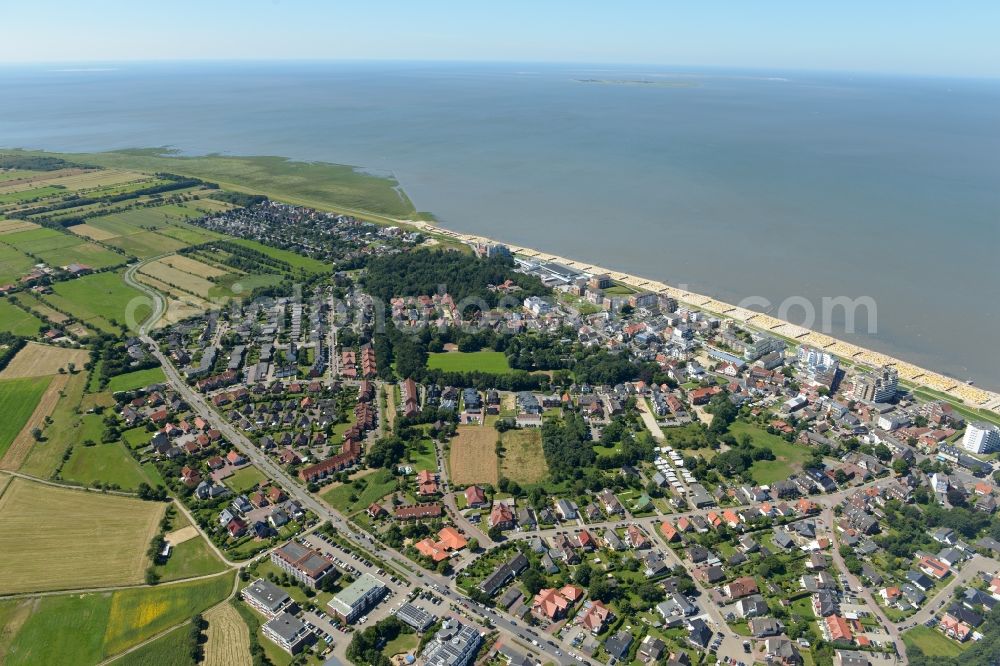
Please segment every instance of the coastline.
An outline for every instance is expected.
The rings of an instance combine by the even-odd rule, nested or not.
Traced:
[[[667,295],[674,298],[680,303],[723,317],[739,321],[749,326],[793,341],[798,344],[805,344],[825,350],[849,363],[872,367],[891,365],[897,369],[901,381],[926,390],[943,394],[969,408],[997,412],[1000,408],[1000,393],[969,385],[939,373],[870,349],[760,313],[723,302],[705,295],[675,288],[662,282],[588,263],[478,235],[457,232],[432,223],[416,220],[399,220],[404,224],[424,232],[447,237],[455,241],[466,243],[501,243],[507,245],[513,253],[535,259],[556,262],[587,273],[606,273],[615,280],[637,289]]]
[[[702,294],[676,288],[662,282],[479,235],[454,231],[434,222],[403,217],[393,211],[374,211],[340,203],[346,188],[361,203],[375,188],[380,193],[388,182],[394,198],[405,191],[397,180],[376,176],[363,176],[364,188],[354,178],[356,167],[320,162],[301,162],[282,157],[252,156],[178,156],[161,154],[163,149],[146,149],[84,153],[6,148],[0,150],[30,155],[59,157],[69,161],[82,160],[107,168],[118,168],[149,172],[162,170],[211,180],[234,190],[262,194],[288,203],[353,215],[379,224],[404,226],[457,243],[503,243],[522,256],[557,262],[588,273],[607,273],[615,280],[635,288],[671,296],[686,305],[723,317],[737,320],[753,328],[788,339],[797,344],[806,344],[829,351],[848,363],[874,367],[891,364],[898,370],[901,381],[927,391],[943,395],[970,410],[988,410],[993,420],[1000,424],[1000,393],[973,386],[918,365],[781,320],[769,315],[742,308]],[[296,186],[285,182],[276,188],[274,176],[281,176],[286,168],[295,169]],[[353,179],[350,183],[337,182],[344,175]],[[221,170],[222,162],[231,170]]]

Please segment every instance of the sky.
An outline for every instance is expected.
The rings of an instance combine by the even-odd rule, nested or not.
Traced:
[[[0,62],[103,62],[149,60],[324,59],[611,63],[824,70],[964,76],[1000,76],[1000,1],[968,0],[951,3],[922,0],[617,0],[506,0],[502,3],[473,0],[177,0],[166,2],[135,0],[34,0],[4,3]]]

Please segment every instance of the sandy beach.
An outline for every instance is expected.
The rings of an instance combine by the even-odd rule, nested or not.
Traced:
[[[943,393],[967,406],[995,411],[1000,410],[1000,394],[966,384],[936,372],[915,365],[764,314],[738,307],[704,295],[678,289],[661,282],[521,246],[505,244],[516,254],[533,259],[556,262],[587,273],[606,273],[615,280],[637,289],[671,296],[680,303],[724,317],[740,321],[754,328],[828,351],[850,363],[873,367],[889,365],[896,367],[901,379],[915,386]],[[434,224],[420,221],[406,221],[406,224],[427,232],[438,234],[466,243],[499,243],[503,242],[481,236],[455,232]]]

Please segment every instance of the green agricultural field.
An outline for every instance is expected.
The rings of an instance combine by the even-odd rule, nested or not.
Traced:
[[[0,421],[0,458],[5,453],[12,442],[27,422],[52,379],[50,376],[12,379],[0,381],[0,413],[3,417]]]
[[[292,268],[313,273],[321,273],[328,272],[332,269],[329,264],[283,249],[271,247],[249,239],[235,238],[233,242],[263,253],[275,259],[288,263]]]
[[[113,596],[103,640],[104,655],[108,656],[116,654],[214,605],[228,596],[233,584],[233,574],[226,573],[209,579],[150,588],[135,588],[118,591]]]
[[[141,232],[115,237],[104,242],[119,248],[128,253],[140,258],[152,257],[171,252],[187,246],[187,243],[169,237],[156,232]]]
[[[148,386],[152,384],[161,383],[165,381],[165,376],[160,366],[148,369],[131,372],[112,377],[109,381],[107,389],[113,393],[121,391],[130,391]]]
[[[64,480],[85,485],[112,484],[126,490],[136,490],[140,483],[149,483],[142,469],[119,441],[90,447],[76,445],[69,460],[62,466],[61,475]]]
[[[172,221],[169,225],[157,230],[162,235],[169,236],[190,245],[200,244],[208,241],[228,237],[223,234],[201,228],[190,223],[178,221]],[[190,204],[183,204],[186,206]]]
[[[36,252],[39,257],[50,266],[60,267],[75,263],[83,264],[97,270],[125,264],[127,260],[125,256],[106,249],[94,243],[87,242]]]
[[[356,478],[349,484],[339,484],[322,494],[323,499],[335,508],[346,514],[353,514],[365,509],[372,503],[378,501],[397,488],[395,479],[389,470],[381,469],[369,474]]]
[[[194,217],[199,217],[198,213],[180,205],[167,204],[161,206],[137,208],[108,215],[87,219],[88,224],[119,236],[132,234],[166,227],[174,222],[179,222]]]
[[[33,610],[24,623],[10,640],[10,647],[7,655],[6,666],[34,666],[41,663],[50,666],[74,666],[98,663],[102,658],[103,637],[112,600],[112,593],[51,596],[23,602],[35,604]]]
[[[52,186],[45,186],[37,188],[5,193],[0,193],[0,205],[32,201],[58,194],[65,194],[66,190],[64,188]]]
[[[730,425],[729,431],[739,442],[745,433],[750,436],[754,444],[770,448],[777,458],[772,461],[756,461],[751,468],[751,473],[755,481],[760,484],[771,484],[782,479],[786,479],[794,472],[800,470],[802,464],[810,454],[809,448],[801,444],[787,442],[782,438],[771,434],[758,426],[741,421],[736,421]]]
[[[149,316],[150,308],[147,298],[140,292],[125,284],[120,273],[106,272],[87,276],[70,281],[56,283],[53,287],[55,294],[45,297],[60,309],[71,313],[76,317],[105,330],[114,331],[112,320],[122,324],[126,323],[126,314],[131,300],[140,298],[139,305],[134,308],[134,320],[138,322]]]
[[[30,272],[36,262],[31,258],[14,248],[3,244],[0,240],[0,285],[3,285],[15,282],[21,277]]]
[[[968,646],[956,642],[946,637],[937,630],[923,626],[917,626],[904,633],[903,638],[904,644],[909,648],[918,647],[927,657],[955,657],[961,654]]]
[[[512,371],[503,352],[492,351],[462,352],[455,351],[429,354],[427,365],[430,369],[439,369],[450,372],[462,372],[477,371],[498,374],[506,373]]]
[[[242,493],[254,488],[261,482],[268,479],[259,469],[252,465],[250,465],[239,470],[223,481],[229,488],[238,493]]]
[[[237,274],[231,273],[217,279],[213,288],[208,291],[208,297],[212,299],[247,296],[257,287],[273,286],[279,284],[282,279],[280,275],[268,274],[255,275],[251,274]]]
[[[8,639],[0,634],[0,640],[9,640],[5,666],[33,666],[40,663],[49,666],[75,666],[98,663],[190,618],[226,598],[232,587],[233,575],[221,575],[207,580],[147,588],[136,588],[107,593],[52,596],[18,602],[31,605],[31,613],[20,627],[12,627],[14,635]],[[0,619],[13,614],[0,612]],[[137,663],[171,663],[157,661]]]
[[[76,245],[82,241],[79,237],[67,232],[61,232],[43,227],[2,235],[0,241],[26,252],[36,253]]]
[[[36,335],[43,324],[42,320],[37,317],[33,314],[25,311],[5,299],[0,301],[0,331],[10,332],[16,335],[27,336],[32,336]]]
[[[148,666],[154,664],[158,666],[196,666],[191,654],[190,625],[183,625],[113,662],[114,666]]]

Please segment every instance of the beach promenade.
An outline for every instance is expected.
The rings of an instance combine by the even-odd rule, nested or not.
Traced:
[[[829,352],[850,363],[873,367],[888,365],[895,367],[901,380],[918,387],[941,393],[969,407],[994,411],[1000,410],[1000,394],[969,385],[936,372],[915,365],[770,316],[720,301],[704,295],[678,289],[664,283],[529,248],[505,243],[515,254],[535,260],[556,262],[577,270],[592,274],[608,274],[613,279],[636,289],[667,295],[674,298],[680,303],[721,316],[740,321],[751,327]],[[420,221],[405,221],[406,224],[425,232],[445,236],[460,242],[488,244],[503,242],[481,236],[456,232],[431,223]]]

